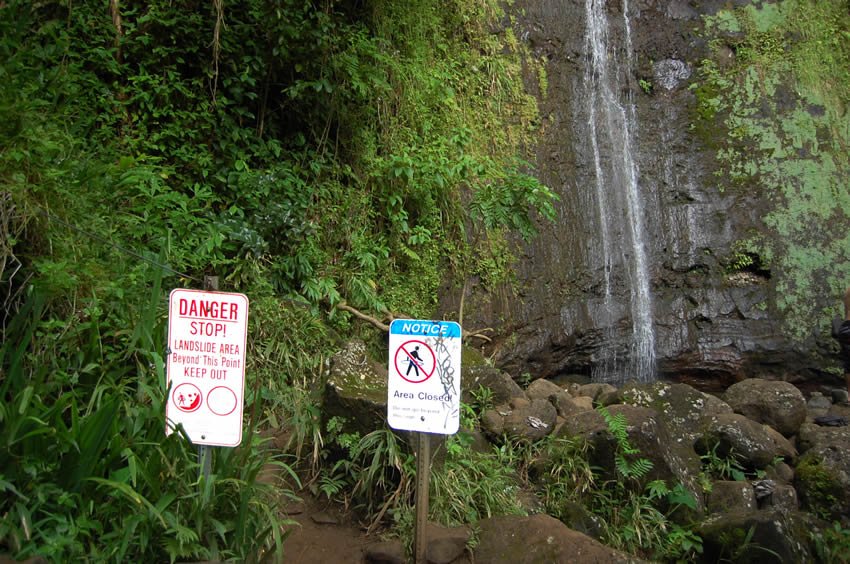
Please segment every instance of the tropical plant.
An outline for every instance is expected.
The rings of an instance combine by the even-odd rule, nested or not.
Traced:
[[[600,484],[593,492],[587,505],[594,514],[600,516],[603,524],[603,534],[606,544],[634,553],[662,556],[673,560],[686,559],[702,551],[701,539],[694,533],[671,521],[667,516],[681,506],[696,509],[696,500],[680,483],[671,489],[663,480],[652,480],[639,490],[634,486],[649,473],[653,466],[650,460],[640,457],[640,451],[629,443],[627,421],[622,413],[612,416],[604,406],[598,409],[606,421],[609,431],[616,440],[615,463],[617,477]]]
[[[525,514],[516,496],[519,490],[518,478],[512,464],[499,455],[498,449],[493,453],[479,452],[471,448],[472,438],[468,433],[462,431],[446,438],[445,443],[445,461],[433,469],[431,475],[431,502],[429,507],[431,518],[445,525],[454,525],[474,523],[481,519],[497,515]]]
[[[339,418],[333,418],[328,421],[322,469],[319,474],[319,482],[315,489],[330,499],[343,503],[347,507],[352,506],[364,516],[369,517],[373,527],[382,521],[385,515],[391,515],[404,505],[409,505],[413,496],[415,481],[415,459],[406,444],[389,428],[375,430],[361,437],[359,433],[341,433],[343,423]]]
[[[627,480],[639,480],[648,474],[653,466],[652,462],[645,458],[638,457],[641,451],[631,446],[628,436],[628,425],[624,414],[620,413],[612,416],[605,406],[601,406],[596,409],[602,416],[616,442],[616,449],[614,454],[616,470],[619,476]]]
[[[703,472],[713,479],[742,481],[746,479],[745,470],[740,461],[738,456],[734,451],[730,451],[725,457],[718,454],[719,443],[715,443],[703,454],[700,457]]]
[[[831,527],[820,529],[816,529],[811,532],[811,536],[818,561],[827,564],[835,564],[850,561],[850,530],[846,529],[838,522],[834,522]]]
[[[236,449],[220,449],[208,477],[200,476],[196,453],[181,430],[165,437],[163,416],[165,392],[163,315],[159,276],[154,276],[147,301],[135,312],[92,298],[80,311],[61,318],[40,291],[31,287],[26,301],[10,323],[0,353],[4,377],[0,384],[0,459],[4,460],[0,482],[6,494],[0,502],[0,542],[19,559],[39,555],[52,560],[173,560],[189,558],[259,560],[272,551],[281,558],[286,522],[276,509],[281,495],[292,495],[289,489],[278,490],[257,480],[263,468],[278,468],[292,487],[299,481],[288,465],[264,450],[252,427],[247,428],[244,445]]]

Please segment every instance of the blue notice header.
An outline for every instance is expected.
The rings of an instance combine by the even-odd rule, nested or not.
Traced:
[[[411,320],[397,319],[392,322],[390,326],[390,335],[405,335],[429,337],[457,338],[461,338],[461,327],[457,322],[449,321],[417,320]]]

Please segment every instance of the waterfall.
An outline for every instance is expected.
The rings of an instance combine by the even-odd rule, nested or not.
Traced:
[[[611,40],[604,0],[585,0],[587,26],[585,40],[588,63],[586,67],[583,86],[593,171],[599,238],[597,251],[602,263],[604,288],[602,308],[596,308],[594,324],[605,331],[605,343],[597,353],[593,369],[593,380],[600,382],[620,382],[630,379],[646,382],[655,378],[655,351],[651,298],[637,166],[633,154],[633,145],[637,131],[636,113],[629,84],[633,64],[628,0],[623,0],[623,30],[622,46]],[[616,279],[621,279],[628,285],[632,328],[626,352],[622,355],[622,336],[615,327],[620,311],[614,289]]]

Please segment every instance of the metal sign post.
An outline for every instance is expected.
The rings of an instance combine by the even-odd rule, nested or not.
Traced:
[[[414,556],[417,564],[424,564],[427,542],[426,533],[429,499],[430,461],[430,434],[455,434],[459,428],[460,394],[461,328],[456,322],[421,320],[394,320],[390,326],[388,378],[388,424],[395,429],[416,432],[417,442],[416,512]]]
[[[244,391],[249,300],[245,294],[218,292],[218,277],[205,277],[204,290],[174,289],[169,296],[167,375],[169,393],[166,402],[166,435],[180,425],[192,443],[198,448],[199,476],[209,477],[212,465],[213,446],[234,447],[239,445],[242,438]]]
[[[430,434],[423,432],[416,433],[418,439],[417,460],[416,494],[415,499],[415,516],[414,555],[416,564],[424,564],[426,560],[425,555],[427,543],[426,538],[426,530],[429,506],[430,457]]]
[[[199,477],[207,481],[211,473],[213,452],[213,447],[201,444],[197,446],[199,469]],[[217,291],[219,287],[219,278],[216,276],[204,276],[204,290],[213,291]]]

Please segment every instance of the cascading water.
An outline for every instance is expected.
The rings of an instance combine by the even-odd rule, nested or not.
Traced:
[[[627,84],[632,71],[632,50],[628,0],[623,0],[623,39],[619,50],[611,40],[605,0],[585,0],[587,23],[585,41],[588,60],[583,83],[593,164],[594,182],[600,236],[598,253],[604,270],[604,291],[602,307],[596,309],[594,324],[605,331],[605,342],[596,356],[592,376],[597,382],[621,382],[631,378],[645,383],[655,378],[655,352],[652,308],[637,168],[632,152],[637,125],[634,104],[629,89],[620,85]],[[621,276],[628,285],[632,328],[626,355],[618,354],[621,336],[613,327],[621,310],[614,293],[614,280]]]

